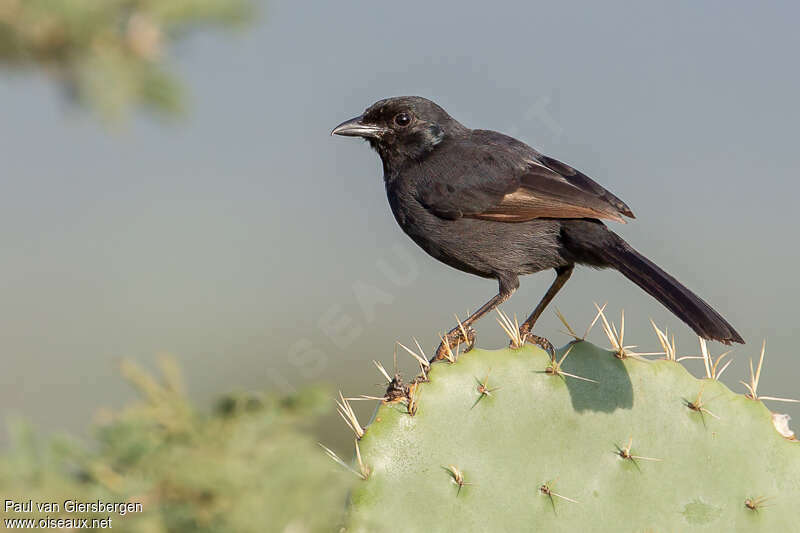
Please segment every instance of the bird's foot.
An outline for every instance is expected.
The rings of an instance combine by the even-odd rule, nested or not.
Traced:
[[[436,351],[435,360],[446,360],[454,362],[456,356],[453,350],[463,343],[467,343],[467,346],[464,352],[470,351],[474,347],[476,335],[475,330],[471,327],[467,326],[463,327],[460,326],[455,328],[443,337],[442,341]]]
[[[523,326],[524,327],[520,327],[519,336],[523,344],[527,342],[537,345],[546,351],[550,355],[551,359],[555,359],[555,351],[554,347],[550,341],[544,337],[536,336]],[[514,343],[512,340],[512,346]]]

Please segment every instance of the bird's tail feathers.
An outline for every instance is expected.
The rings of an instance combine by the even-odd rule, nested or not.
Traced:
[[[580,249],[574,250],[579,262],[586,262],[594,266],[609,266],[617,270],[661,303],[696,332],[701,337],[727,344],[744,342],[741,336],[716,310],[673,277],[630,246],[624,240],[601,224],[597,224],[591,232],[580,231],[577,239],[569,239],[568,249],[577,245]]]

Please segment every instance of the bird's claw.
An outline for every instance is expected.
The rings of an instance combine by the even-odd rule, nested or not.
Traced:
[[[546,338],[530,334],[528,335],[528,341],[539,346],[543,349],[550,355],[551,359],[555,359],[555,351],[554,347],[550,341]]]
[[[464,352],[468,352],[474,347],[476,335],[475,330],[471,327],[468,326],[464,327],[458,327],[451,330],[448,334],[444,336],[442,341],[436,351],[435,360],[450,360],[454,358],[453,350],[462,343],[466,343],[467,346]],[[463,333],[466,332],[466,337]]]
[[[529,342],[538,346],[545,350],[550,355],[551,359],[555,359],[555,351],[554,347],[550,341],[544,337],[538,336],[520,328],[520,337],[523,343]],[[514,342],[513,340],[509,346],[514,347]]]

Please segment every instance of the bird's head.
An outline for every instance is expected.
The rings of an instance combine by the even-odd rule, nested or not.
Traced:
[[[380,100],[368,108],[362,115],[342,123],[332,130],[331,135],[353,136],[365,138],[379,154],[386,164],[408,160],[419,160],[429,153],[449,135],[453,135],[465,130],[463,126],[447,114],[445,110],[433,102],[422,97],[406,96]]]

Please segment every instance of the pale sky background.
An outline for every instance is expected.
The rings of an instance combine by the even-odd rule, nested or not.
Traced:
[[[175,125],[142,116],[116,133],[66,105],[50,82],[37,75],[0,73],[0,243],[0,417],[22,413],[46,429],[83,432],[97,406],[121,406],[132,394],[117,372],[120,357],[131,357],[151,367],[158,352],[172,352],[182,363],[192,395],[202,404],[226,391],[294,386],[324,379],[350,394],[379,392],[373,357],[390,366],[394,341],[417,337],[430,352],[458,314],[477,308],[496,292],[496,283],[457,272],[424,255],[395,225],[385,198],[378,158],[363,142],[328,136],[331,128],[384,96],[414,94],[434,99],[465,125],[504,131],[586,172],[629,204],[639,218],[626,226],[611,224],[629,242],[714,305],[749,342],[733,352],[734,362],[724,379],[735,391],[765,338],[768,352],[760,389],[771,395],[800,397],[796,308],[800,298],[797,208],[800,71],[797,66],[799,6],[742,2],[598,3],[460,2],[447,6],[429,2],[378,3],[274,1],[265,6],[259,23],[242,34],[199,34],[173,50],[173,59],[192,91],[192,115]],[[536,329],[559,345],[568,340],[551,311],[557,306],[581,331],[593,315],[592,303],[609,301],[609,315],[616,320],[624,307],[628,340],[649,352],[658,346],[647,319],[676,331],[682,353],[697,352],[697,339],[688,328],[620,274],[580,268]],[[505,311],[525,317],[552,280],[551,272],[526,277]],[[497,348],[506,341],[492,316],[478,323],[478,345]],[[325,332],[338,310],[346,314],[344,330],[333,337]],[[773,410],[800,415],[796,407],[772,404]],[[387,278],[385,264],[397,265],[399,274]],[[383,302],[371,308],[358,303],[373,297]],[[607,345],[598,329],[590,338]]]

